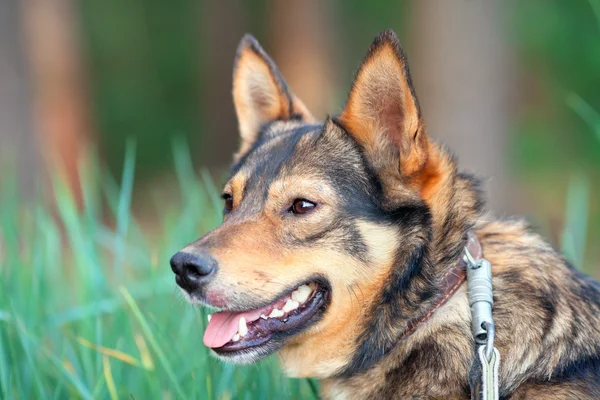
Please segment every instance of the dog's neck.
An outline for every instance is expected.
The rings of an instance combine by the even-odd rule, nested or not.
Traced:
[[[444,291],[443,281],[448,272],[462,256],[463,249],[467,241],[467,234],[473,227],[481,214],[482,202],[477,180],[473,177],[458,173],[454,163],[446,153],[439,151],[439,162],[447,163],[444,174],[437,177],[436,184],[425,203],[427,207],[421,228],[413,236],[421,239],[413,243],[411,249],[404,246],[396,257],[395,264],[379,298],[374,301],[370,314],[372,319],[366,323],[364,331],[358,339],[358,347],[351,361],[338,376],[349,377],[365,371],[378,362],[402,340],[403,334],[409,330],[412,322],[424,315],[433,308]]]
[[[404,337],[408,334],[419,330],[423,324],[417,323],[430,311],[441,307],[440,300],[448,291],[444,283],[449,273],[463,254],[463,249],[467,241],[467,232],[472,229],[481,214],[482,203],[477,181],[470,176],[458,174],[453,167],[446,176],[441,177],[438,192],[433,196],[436,200],[427,204],[430,215],[429,225],[417,234],[422,237],[423,241],[399,255],[386,287],[382,291],[381,298],[375,301],[364,331],[358,339],[358,346],[350,363],[334,380],[329,380],[329,385],[349,380],[358,375],[366,376],[382,362],[398,347],[410,347],[411,338]],[[458,289],[460,285],[453,289],[451,294]]]
[[[464,252],[454,263],[442,276],[439,280],[437,287],[439,294],[433,301],[429,309],[424,310],[422,314],[408,321],[406,331],[401,335],[400,340],[404,340],[418,329],[424,323],[441,307],[446,303],[467,279],[467,274],[468,262],[466,257],[468,252],[469,256],[477,260],[482,257],[482,249],[478,239],[473,232],[469,232],[467,242],[464,248]]]

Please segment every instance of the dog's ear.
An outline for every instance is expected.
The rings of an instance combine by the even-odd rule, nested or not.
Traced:
[[[376,164],[392,162],[397,163],[393,167],[395,175],[400,174],[402,178],[411,178],[417,173],[423,170],[428,158],[428,141],[422,121],[418,102],[415,96],[406,59],[395,32],[388,30],[379,34],[375,39],[357,74],[344,109],[337,121],[365,148],[367,156]],[[396,153],[396,156],[390,157],[385,156]]]
[[[238,120],[241,139],[241,145],[238,156],[248,151],[257,138],[263,125],[274,120],[302,120],[308,122],[314,121],[312,115],[301,101],[292,93],[272,60],[263,50],[256,39],[251,34],[246,34],[242,39],[238,47],[234,63],[233,82],[233,99]]]

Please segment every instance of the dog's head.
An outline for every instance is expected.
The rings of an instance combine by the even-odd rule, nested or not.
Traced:
[[[376,329],[388,339],[399,332],[382,331],[392,324],[393,314],[378,313],[375,308],[392,301],[397,292],[405,288],[417,272],[419,251],[430,236],[432,214],[447,200],[440,196],[437,188],[442,185],[451,162],[427,137],[403,52],[394,33],[386,30],[375,39],[357,74],[344,109],[339,117],[317,123],[302,102],[291,92],[273,62],[251,36],[244,37],[239,46],[234,66],[233,93],[241,137],[240,151],[236,154],[231,176],[223,188],[224,220],[222,225],[177,253],[171,261],[177,283],[190,301],[212,306],[222,310],[213,314],[204,335],[204,343],[223,360],[235,362],[253,362],[277,350],[289,375],[326,377],[340,372],[352,361],[369,330]]]

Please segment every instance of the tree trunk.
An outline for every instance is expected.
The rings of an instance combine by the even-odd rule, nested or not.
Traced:
[[[0,168],[15,168],[21,188],[26,197],[32,193],[35,185],[35,177],[37,177],[39,153],[36,145],[31,122],[31,103],[29,93],[29,78],[27,71],[22,34],[19,3],[12,0],[0,0]]]
[[[410,59],[415,84],[429,133],[433,137],[448,145],[454,154],[458,156],[460,167],[485,179],[489,203],[496,211],[505,211],[511,208],[507,191],[508,164],[506,150],[509,127],[508,93],[511,81],[511,55],[504,39],[502,2],[497,0],[465,1],[416,0],[412,2],[413,12]]]
[[[203,2],[202,11],[202,23],[200,35],[202,39],[201,60],[201,75],[202,93],[201,100],[203,132],[201,143],[202,148],[200,164],[213,167],[221,167],[228,166],[232,160],[232,155],[237,149],[239,142],[238,128],[232,98],[232,72],[235,53],[238,43],[245,32],[246,23],[244,3],[236,1],[209,1]],[[224,30],[223,23],[227,26]]]
[[[268,34],[265,46],[267,52],[271,54],[291,89],[305,104],[315,117],[322,119],[327,115],[339,110],[339,105],[335,105],[334,88],[338,87],[338,76],[334,74],[336,57],[334,53],[335,48],[334,44],[335,22],[330,3],[316,0],[294,1],[280,1],[274,0],[268,3]]]
[[[81,203],[81,188],[79,180],[79,168],[87,158],[92,129],[90,118],[80,44],[77,39],[80,35],[73,3],[69,0],[22,0],[23,22],[32,80],[34,126],[46,163],[53,168],[58,168],[64,176],[77,201]]]

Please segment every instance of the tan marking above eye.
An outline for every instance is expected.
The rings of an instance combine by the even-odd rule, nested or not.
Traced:
[[[290,207],[296,199],[307,200],[313,203],[321,205],[326,204],[333,204],[338,199],[338,195],[334,189],[327,183],[320,179],[309,176],[299,176],[291,173],[286,177],[273,181],[270,186],[268,196],[269,201],[276,201],[279,207]]]
[[[224,195],[227,194],[231,196],[233,201],[232,203],[232,207],[236,207],[242,200],[244,189],[248,178],[246,174],[240,171],[227,182],[224,187],[223,190]]]

